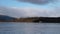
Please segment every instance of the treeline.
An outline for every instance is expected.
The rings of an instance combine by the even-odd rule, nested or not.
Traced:
[[[60,22],[60,17],[32,17],[20,18],[16,18],[3,15],[0,15],[0,22]]]
[[[20,18],[16,18],[3,15],[0,15],[0,22],[34,22],[32,21],[38,18],[36,17],[32,17]]]

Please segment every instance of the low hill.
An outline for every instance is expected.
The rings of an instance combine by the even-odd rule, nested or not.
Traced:
[[[0,15],[0,21],[10,21],[15,19],[15,18],[8,16],[4,15]]]

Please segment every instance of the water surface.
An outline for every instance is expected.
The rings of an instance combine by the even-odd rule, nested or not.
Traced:
[[[60,24],[58,23],[20,23],[8,22],[3,22],[5,23],[1,22],[0,23],[0,34],[60,34]]]

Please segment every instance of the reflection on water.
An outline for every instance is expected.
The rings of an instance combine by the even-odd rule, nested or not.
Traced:
[[[60,24],[58,23],[54,23],[56,24],[52,23],[14,23],[10,22],[12,23],[4,22],[6,23],[0,23],[0,34],[60,34]]]

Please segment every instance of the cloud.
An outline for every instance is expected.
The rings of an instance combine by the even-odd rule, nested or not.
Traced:
[[[38,8],[34,8],[28,7],[23,8],[11,7],[12,8],[6,7],[0,7],[0,14],[9,15],[7,16],[15,17],[19,17],[17,18],[22,17],[35,17],[33,16],[37,17],[35,16],[42,17],[40,16],[47,17],[60,17],[60,8],[52,9],[51,10],[40,8],[42,9]]]
[[[59,1],[57,0],[18,0],[16,1],[23,2],[27,2],[35,4],[43,4],[41,5],[46,4],[52,2]]]
[[[5,7],[0,7],[0,12],[1,14],[10,16],[14,17],[18,17],[23,16],[24,13],[20,10],[20,11],[17,9]]]

